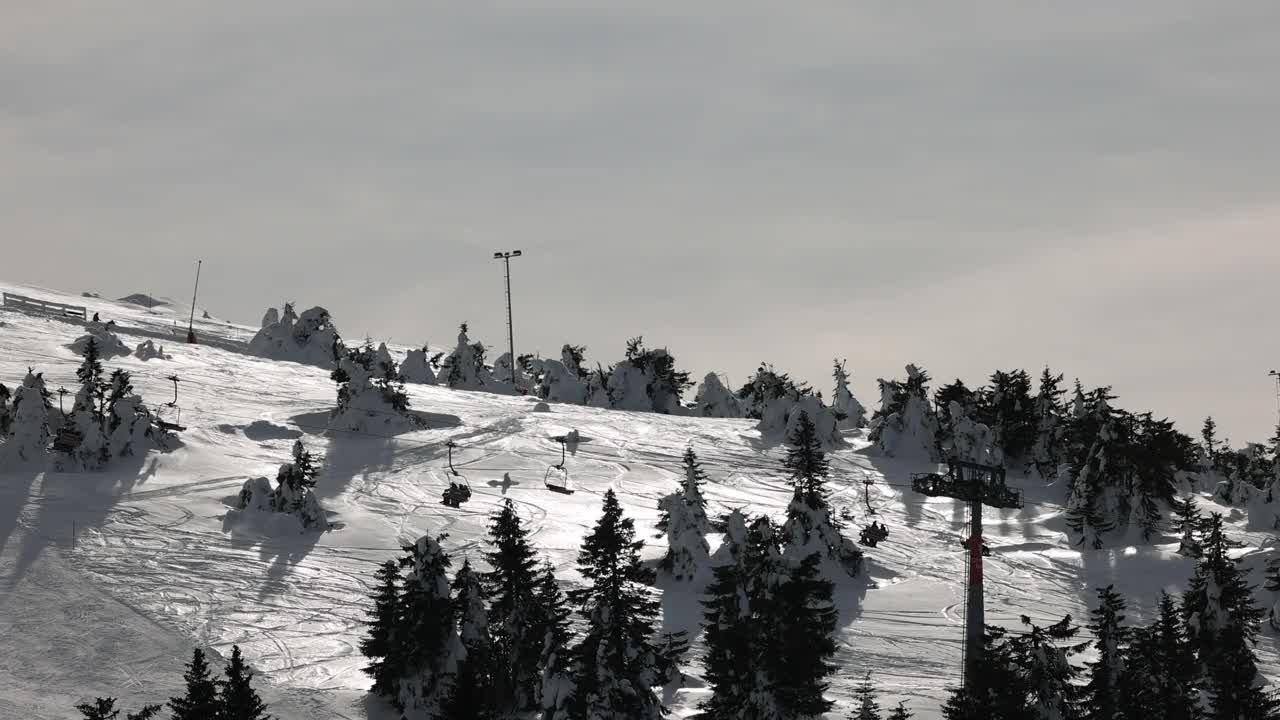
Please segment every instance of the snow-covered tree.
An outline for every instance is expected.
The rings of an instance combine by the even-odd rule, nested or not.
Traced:
[[[832,604],[833,584],[824,579],[820,569],[822,554],[815,552],[794,563],[790,573],[770,596],[762,598],[765,607],[771,652],[765,657],[776,703],[783,718],[803,718],[818,717],[831,709],[833,703],[825,697],[828,677],[834,674],[837,668],[831,661],[837,648],[833,636],[839,615]]]
[[[330,376],[338,384],[337,405],[330,415],[328,427],[333,430],[380,435],[395,434],[417,426],[417,419],[408,412],[409,404],[403,381],[386,363],[390,354],[380,360],[382,354],[367,344],[359,348],[346,352]]]
[[[149,339],[137,345],[134,352],[134,356],[143,361],[153,360],[151,359],[167,360],[172,359],[170,355],[166,354],[162,345],[158,347]]]
[[[1031,396],[1031,377],[1021,369],[1009,371],[996,371],[989,377],[989,385],[979,391],[977,420],[989,426],[995,434],[995,441],[1011,461],[1023,462],[1031,460],[1031,453],[1037,438],[1038,421],[1035,403]]]
[[[1063,459],[1063,446],[1065,430],[1061,397],[1066,393],[1060,386],[1063,379],[1062,373],[1054,376],[1047,366],[1043,371],[1039,383],[1039,390],[1035,399],[1034,410],[1036,429],[1036,436],[1031,452],[1031,460],[1042,478],[1057,478],[1058,467]]]
[[[301,440],[296,440],[292,449],[292,462],[283,463],[278,469],[275,488],[265,477],[251,478],[244,483],[239,494],[236,509],[228,512],[228,523],[234,522],[241,511],[251,511],[286,514],[297,519],[299,528],[306,530],[330,528],[326,515],[314,492],[315,479],[319,471],[318,465],[312,454],[306,450]]]
[[[661,701],[652,688],[664,684],[670,670],[668,660],[655,641],[660,606],[647,586],[652,580],[652,575],[639,560],[643,541],[635,539],[634,521],[624,517],[613,490],[607,490],[604,501],[602,517],[584,541],[578,559],[579,572],[590,585],[569,592],[570,600],[578,607],[585,624],[585,633],[573,652],[578,661],[572,716],[589,718],[607,718],[620,717],[656,720],[662,716]]]
[[[1083,689],[1082,705],[1086,718],[1111,719],[1124,717],[1126,693],[1131,691],[1126,660],[1132,633],[1130,628],[1124,624],[1126,603],[1111,585],[1097,590],[1100,605],[1091,611],[1092,621],[1088,626],[1094,636],[1094,647],[1097,653],[1097,659],[1086,663],[1088,679]]]
[[[1004,466],[1004,454],[998,444],[995,433],[986,425],[972,419],[959,401],[951,400],[947,415],[949,419],[949,432],[941,450],[946,458],[992,466]]]
[[[359,646],[361,653],[370,661],[362,670],[373,679],[372,693],[387,698],[399,698],[399,685],[403,672],[401,652],[406,643],[403,633],[404,628],[400,621],[402,582],[399,561],[389,560],[379,566],[377,573],[377,586],[371,598],[372,606],[364,623],[368,628],[366,636],[361,639]]]
[[[225,679],[218,682],[218,697],[219,713],[216,720],[269,720],[270,716],[266,713],[267,707],[251,685],[253,673],[244,660],[238,645],[233,645],[230,661],[224,671]]]
[[[1124,687],[1126,694],[1123,706],[1126,718],[1160,718],[1164,720],[1199,720],[1204,717],[1198,686],[1201,673],[1196,657],[1188,642],[1185,625],[1176,601],[1162,590],[1157,606],[1157,618],[1149,625],[1135,630],[1130,648],[1125,656],[1128,677]]]
[[[44,463],[52,435],[47,421],[52,410],[42,374],[29,369],[21,385],[14,390],[11,408],[12,417],[7,440],[0,448],[0,467],[8,468],[26,464]]]
[[[835,384],[833,409],[841,427],[848,428],[861,428],[867,426],[866,409],[853,395],[849,388],[850,374],[846,368],[847,360],[834,360],[833,377]]]
[[[750,597],[751,587],[746,565],[747,531],[742,514],[734,510],[726,520],[726,535],[716,554],[712,580],[703,599],[705,635],[704,678],[711,692],[699,705],[699,720],[735,720],[744,717],[748,696],[756,689],[757,681],[764,673],[759,661],[763,654],[759,635],[760,627],[753,617]]]
[[[425,345],[420,349],[412,349],[408,351],[406,357],[399,367],[399,371],[404,381],[418,384],[437,385],[437,379],[431,357],[430,349]]]
[[[496,382],[485,363],[486,349],[482,343],[472,343],[468,337],[468,327],[466,322],[461,324],[455,349],[441,362],[440,378],[449,388],[467,390],[495,390]]]
[[[680,371],[675,368],[675,359],[665,348],[649,349],[644,346],[642,336],[628,340],[624,360],[611,368],[607,373],[604,388],[609,407],[616,409],[655,412],[667,414],[681,414],[685,411],[681,401],[682,393],[692,385],[687,372]]]
[[[81,386],[76,396],[65,427],[73,428],[79,439],[76,446],[67,451],[70,462],[83,469],[100,469],[111,459],[106,433],[104,408],[106,385],[96,339],[91,337],[84,346],[83,361],[76,374]]]
[[[414,545],[407,548],[410,555],[402,560],[402,565],[408,569],[400,604],[400,632],[397,636],[404,639],[398,654],[402,661],[403,674],[399,682],[398,707],[432,718],[440,716],[454,690],[458,660],[465,655],[454,618],[447,570],[451,562],[437,540],[424,535]]]
[[[512,501],[506,498],[500,511],[493,518],[489,526],[490,550],[484,555],[492,570],[482,576],[489,607],[490,632],[494,662],[494,690],[499,710],[521,712],[535,708],[540,656],[544,648],[547,625],[538,601],[539,573],[537,554],[528,541],[529,531],[524,527]]]
[[[751,379],[736,393],[748,417],[759,420],[757,427],[764,436],[786,437],[795,432],[799,417],[804,414],[814,426],[817,435],[824,447],[834,447],[841,442],[838,416],[834,409],[824,405],[820,397],[816,396],[807,385],[795,382],[785,373],[777,372],[771,365],[762,364]]]
[[[539,610],[540,625],[544,628],[543,645],[538,664],[540,671],[537,686],[537,698],[542,720],[569,720],[573,705],[578,667],[571,645],[572,636],[569,623],[571,613],[550,564],[545,564],[539,574],[536,597],[536,604]]]
[[[706,516],[705,501],[700,487],[707,478],[692,447],[686,449],[683,458],[684,477],[679,490],[660,499],[658,505],[660,513],[656,528],[667,535],[668,550],[660,566],[665,576],[677,581],[693,581],[702,575],[709,566],[710,558],[706,536],[710,531],[710,524]]]
[[[1117,497],[1118,489],[1124,485],[1125,461],[1122,450],[1128,438],[1122,434],[1128,429],[1126,423],[1109,420],[1098,432],[1082,466],[1074,469],[1074,477],[1067,504],[1067,525],[1078,537],[1077,544],[1088,541],[1095,549],[1103,547],[1103,534],[1115,528],[1119,505]]]
[[[1205,524],[1204,552],[1183,598],[1183,612],[1189,629],[1190,645],[1196,652],[1203,670],[1211,705],[1210,717],[1215,719],[1240,718],[1267,720],[1280,717],[1280,705],[1273,696],[1263,690],[1263,683],[1257,669],[1256,644],[1260,622],[1265,612],[1256,606],[1244,572],[1239,567],[1240,560],[1229,555],[1229,551],[1235,544],[1224,535],[1222,515],[1213,513]]]
[[[911,720],[913,713],[906,707],[905,702],[899,702],[897,706],[891,711],[886,720]]]
[[[829,493],[826,487],[828,465],[814,426],[802,412],[795,430],[788,438],[787,454],[784,463],[794,487],[793,497],[787,509],[787,518],[782,530],[786,556],[796,565],[812,554],[831,560],[851,576],[856,576],[861,568],[862,554],[854,542],[840,534],[841,522],[833,516],[827,499]]]
[[[1191,558],[1200,558],[1203,549],[1200,540],[1200,535],[1204,525],[1204,521],[1198,505],[1192,496],[1188,496],[1174,501],[1172,505],[1173,517],[1171,528],[1172,532],[1180,538],[1179,554]]]
[[[451,720],[489,720],[496,716],[497,702],[493,692],[495,671],[493,645],[489,632],[489,622],[479,578],[465,560],[456,576],[454,584],[454,613],[458,623],[460,644],[456,661],[457,668],[454,685],[442,716]]]
[[[745,417],[745,411],[739,398],[721,382],[719,375],[713,372],[709,372],[698,387],[695,397],[696,408],[693,413],[702,417],[733,418]]]
[[[297,315],[291,303],[286,303],[278,320],[265,325],[251,339],[247,350],[248,354],[274,360],[289,361],[331,369],[345,353],[345,347],[328,311],[320,306],[313,307]],[[270,311],[263,322],[270,318]]]
[[[105,419],[109,454],[113,457],[127,457],[154,448],[165,448],[165,432],[155,425],[155,419],[138,394],[134,393],[130,374],[123,370],[114,370],[107,385],[105,403],[108,413]]]
[[[185,682],[185,695],[171,698],[168,704],[171,711],[173,720],[206,720],[219,717],[219,705],[217,695],[217,685],[211,674],[204,652],[196,647],[191,660],[183,677]]]
[[[937,442],[938,422],[928,398],[928,374],[914,365],[907,365],[907,380],[901,381],[879,379],[882,406],[873,416],[869,439],[876,444],[884,454],[893,457],[916,458],[938,460]]]
[[[532,362],[536,379],[534,391],[537,396],[546,400],[574,404],[586,404],[588,399],[588,387],[583,377],[575,370],[565,365],[563,360],[539,359]]]
[[[109,359],[114,357],[131,355],[131,349],[114,333],[114,324],[92,321],[85,324],[86,333],[70,344],[69,348],[78,355],[84,356],[91,341],[95,347],[96,356],[101,359]]]

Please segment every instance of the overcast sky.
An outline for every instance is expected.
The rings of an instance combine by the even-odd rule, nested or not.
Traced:
[[[1211,412],[1233,440],[1264,439],[1277,421],[1268,369],[1280,366],[1276,279],[1280,261],[1280,42],[1280,3],[1149,0],[1122,3],[674,1],[602,2],[391,2],[140,0],[124,3],[7,0],[0,11],[0,271],[7,280],[120,296],[137,290],[184,297],[196,257],[205,259],[201,304],[217,315],[251,323],[283,300],[329,307],[345,337],[450,344],[463,319],[485,344],[505,345],[502,273],[491,252],[516,247],[527,254],[513,263],[517,350],[556,355],[562,342],[586,343],[590,361],[615,362],[632,334],[669,347],[685,370],[726,372],[736,386],[762,360],[830,392],[830,359],[847,356],[864,403],[876,402],[875,380],[916,361],[937,378],[978,382],[994,368],[1050,366],[1089,385],[1113,384],[1123,407],[1173,416],[1190,432]]]

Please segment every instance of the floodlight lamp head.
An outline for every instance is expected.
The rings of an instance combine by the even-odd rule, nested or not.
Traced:
[[[496,252],[492,255],[494,259],[502,259],[504,254],[500,252]]]
[[[518,250],[514,250],[509,254],[513,257],[518,257],[522,255],[522,251]]]

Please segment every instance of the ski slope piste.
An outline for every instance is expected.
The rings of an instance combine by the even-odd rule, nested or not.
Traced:
[[[390,718],[398,715],[370,691],[360,649],[377,567],[423,536],[438,537],[454,564],[483,568],[488,524],[505,499],[513,502],[534,544],[566,587],[582,586],[575,559],[610,489],[645,542],[644,557],[656,563],[667,553],[665,534],[655,529],[662,501],[683,483],[682,455],[693,447],[707,477],[702,489],[713,520],[735,510],[782,520],[793,492],[782,467],[781,433],[763,433],[757,420],[608,409],[552,400],[535,411],[536,397],[449,388],[434,382],[474,368],[429,367],[426,356],[451,349],[391,346],[377,350],[402,361],[411,351],[418,381],[403,384],[413,422],[329,428],[336,386],[329,367],[312,352],[303,363],[253,356],[246,351],[258,330],[195,313],[199,345],[182,344],[188,310],[177,303],[116,302],[18,285],[0,288],[50,302],[83,305],[113,327],[96,331],[114,353],[103,357],[104,373],[125,369],[145,408],[184,428],[165,441],[91,470],[52,463],[7,463],[0,475],[0,717],[67,718],[76,702],[109,694],[128,709],[166,700],[180,691],[182,666],[194,645],[224,657],[239,645],[273,714],[281,718]],[[847,522],[847,538],[876,520],[890,535],[864,552],[860,575],[835,579],[837,667],[826,695],[837,703],[829,717],[846,717],[858,682],[870,671],[886,708],[904,700],[918,718],[935,718],[962,671],[965,504],[911,493],[910,475],[939,469],[934,457],[889,458],[869,441],[862,423],[842,423],[830,432],[828,502]],[[988,623],[1019,629],[1023,615],[1040,624],[1087,618],[1098,587],[1113,585],[1128,598],[1130,621],[1150,621],[1160,589],[1180,592],[1195,569],[1173,534],[1159,533],[1151,539],[1081,546],[1066,525],[1065,486],[1011,470],[1008,483],[1024,492],[1023,508],[986,511],[986,602]],[[52,406],[72,411],[82,357],[72,346],[86,335],[85,320],[0,310],[0,383],[19,388],[30,368],[41,374]],[[242,518],[240,493],[253,477],[274,480],[300,440],[320,461],[311,491],[324,515],[321,529]],[[702,677],[701,596],[697,583],[681,582],[662,589],[662,630],[688,632],[693,645],[683,661],[684,684],[668,698],[672,716],[690,716],[709,692]],[[1274,532],[1251,527],[1241,510],[1216,503],[1206,491],[1196,497],[1203,510],[1224,513],[1254,585],[1261,583]],[[561,438],[574,433],[562,466],[574,492],[548,491],[548,469],[561,463]],[[1274,636],[1264,632],[1258,649],[1262,672],[1272,678],[1279,669]],[[455,507],[440,503],[443,492],[460,478],[471,488],[469,498]],[[584,376],[550,360],[561,388]],[[487,373],[467,375],[472,386],[501,382]],[[739,402],[712,385],[717,408]],[[1272,593],[1259,589],[1258,604],[1270,608]],[[722,537],[713,530],[708,551],[714,555]],[[377,384],[375,369],[355,382]],[[325,333],[329,318],[308,318]],[[578,403],[592,392],[584,379]],[[273,311],[263,325],[283,322]]]

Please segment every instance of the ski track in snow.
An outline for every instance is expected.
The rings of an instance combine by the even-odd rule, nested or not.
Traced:
[[[444,533],[456,569],[465,558],[482,564],[487,521],[505,497],[514,501],[537,546],[553,561],[563,581],[577,582],[574,561],[583,536],[597,518],[601,494],[613,488],[655,558],[664,544],[653,532],[657,499],[675,489],[685,446],[692,444],[711,480],[705,491],[714,513],[734,508],[781,517],[792,492],[780,471],[781,445],[761,439],[751,422],[664,416],[552,404],[552,413],[533,414],[530,400],[408,384],[413,409],[457,418],[393,438],[322,435],[309,419],[333,406],[334,386],[323,369],[252,358],[224,348],[171,343],[171,362],[116,358],[104,364],[135,371],[135,385],[151,405],[173,399],[167,373],[180,374],[185,444],[170,454],[144,458],[143,469],[79,475],[49,473],[32,485],[15,518],[37,559],[52,552],[120,601],[173,631],[221,652],[238,643],[261,676],[292,702],[339,717],[365,717],[366,704],[352,702],[369,687],[358,648],[374,569],[420,535]],[[863,479],[871,478],[870,501],[892,536],[867,554],[873,586],[839,583],[838,671],[829,694],[846,707],[863,672],[874,671],[888,707],[905,698],[921,718],[936,718],[948,687],[958,679],[963,619],[963,507],[951,501],[913,496],[908,473],[929,468],[871,457],[856,432],[832,455],[832,506],[853,510],[852,536],[868,519]],[[1192,570],[1190,564],[1160,548],[1080,552],[1065,540],[1057,488],[1028,487],[1026,509],[986,512],[987,539],[994,552],[985,564],[988,621],[1016,627],[1020,614],[1044,621],[1086,617],[1095,587],[1114,582],[1130,596],[1132,617],[1145,617],[1160,587],[1181,585]],[[222,516],[245,478],[271,476],[287,456],[291,439],[253,441],[237,430],[258,418],[287,426],[293,417],[305,433],[304,442],[327,458],[316,490],[338,528],[322,535],[245,538],[223,533]],[[29,365],[46,372],[50,387],[73,386],[77,359],[65,346],[81,333],[76,325],[0,311],[0,381],[13,385]],[[144,338],[128,332],[131,325],[152,333],[167,326],[141,308],[15,288],[65,302],[83,302],[121,323],[120,336],[132,347]],[[576,494],[557,495],[542,487],[545,470],[560,461],[560,448],[550,437],[578,428],[585,439],[565,456]],[[439,504],[449,480],[445,444],[455,440],[454,466],[470,483],[474,497],[457,510]],[[676,715],[687,715],[705,692],[694,661],[685,671],[694,679],[676,702]],[[230,346],[252,335],[249,329],[203,322],[203,334],[218,333]],[[663,606],[685,614],[697,599],[669,590]],[[1265,673],[1276,674],[1275,642],[1266,636],[1260,649]],[[49,680],[76,698],[75,669]],[[93,513],[73,490],[80,481],[96,490]],[[164,682],[176,689],[182,669],[174,665]],[[62,540],[74,520],[77,524],[75,549]],[[125,677],[119,693],[127,697],[139,681]],[[129,647],[120,647],[120,661],[134,664]],[[55,620],[35,617],[27,633]],[[514,484],[502,490],[502,473],[510,473]],[[686,627],[692,619],[680,614],[670,620]],[[16,473],[0,474],[0,487]]]

